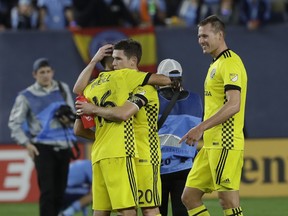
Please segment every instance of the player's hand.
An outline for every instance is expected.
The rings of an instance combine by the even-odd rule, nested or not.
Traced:
[[[113,51],[113,45],[111,44],[107,44],[103,46],[99,48],[99,49],[94,56],[91,61],[91,62],[95,62],[97,63],[101,61],[105,56],[111,56]]]
[[[195,127],[191,129],[183,136],[179,142],[179,143],[183,143],[181,142],[185,141],[185,143],[191,146],[194,146],[201,138],[203,134],[203,130],[198,126]]]
[[[77,101],[75,103],[76,110],[76,114],[80,116],[83,115],[92,115],[94,114],[93,110],[97,107],[94,104],[85,102]]]

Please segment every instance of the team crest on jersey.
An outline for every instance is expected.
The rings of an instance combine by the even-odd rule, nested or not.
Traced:
[[[216,69],[214,68],[213,68],[210,74],[211,79],[213,79],[216,73]]]
[[[238,79],[238,74],[230,73],[230,79],[232,82],[236,82]]]

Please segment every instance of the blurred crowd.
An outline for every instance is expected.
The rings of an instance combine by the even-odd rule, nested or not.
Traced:
[[[49,29],[54,30],[68,28],[109,27],[134,27],[161,26],[193,26],[205,17],[212,14],[218,14],[226,24],[245,25],[250,29],[254,29],[270,23],[275,23],[286,22],[288,19],[288,0],[0,0],[0,30],[11,29],[19,30],[26,29],[38,29],[45,30]]]

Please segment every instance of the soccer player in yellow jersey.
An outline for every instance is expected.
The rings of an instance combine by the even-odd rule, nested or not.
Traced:
[[[217,191],[219,200],[225,215],[234,216],[242,216],[243,214],[240,204],[239,191],[241,173],[243,162],[244,138],[243,132],[247,82],[247,77],[245,68],[239,56],[234,52],[228,48],[225,42],[225,27],[223,22],[216,16],[212,15],[200,22],[198,26],[198,41],[205,54],[210,54],[213,58],[204,83],[205,93],[204,119],[202,123],[189,130],[187,134],[183,136],[181,142],[185,140],[188,145],[192,145],[196,142],[203,136],[204,145],[196,157],[192,168],[187,178],[186,185],[182,195],[182,201],[186,207],[189,215],[208,216],[210,215],[202,201],[202,196],[213,191]]]
[[[131,124],[132,118],[122,115],[117,111],[110,113],[108,107],[112,107],[116,108],[123,104],[125,105],[128,98],[128,93],[132,92],[130,88],[126,89],[141,80],[147,80],[152,83],[165,85],[164,82],[170,82],[170,79],[166,77],[163,81],[153,78],[156,74],[150,74],[139,72],[134,73],[137,66],[141,57],[141,50],[137,51],[140,46],[138,42],[127,40],[128,49],[127,46],[124,54],[122,49],[120,55],[114,54],[115,50],[113,52],[114,62],[117,62],[119,67],[115,67],[116,71],[111,71],[100,73],[99,77],[85,88],[84,95],[93,103],[86,103],[76,102],[77,114],[96,114],[95,120],[96,124],[96,140],[92,148],[93,176],[96,179],[93,188],[93,203],[94,215],[108,215],[109,210],[116,210],[120,212],[124,215],[133,215],[133,208],[136,200],[135,196],[132,192],[137,192],[137,184],[140,184],[138,178],[136,182],[132,174],[135,161],[130,159],[138,156],[137,149],[139,147],[134,145],[134,129]],[[149,103],[152,106],[147,108],[149,123],[146,127],[152,128],[150,139],[154,141],[153,158],[154,166],[148,166],[154,168],[153,178],[148,186],[149,191],[146,189],[143,194],[141,189],[139,189],[139,199],[146,198],[145,203],[150,202],[160,205],[160,181],[158,177],[159,173],[158,169],[160,162],[160,152],[157,147],[158,141],[157,130],[158,100],[156,90],[156,97],[150,99]],[[137,107],[141,108],[142,99],[137,98],[135,93],[129,104],[134,104],[129,110],[133,109]],[[150,86],[146,86],[137,89],[138,93],[145,94],[152,91],[154,87]],[[128,174],[125,172],[126,166],[119,166],[119,162],[126,164],[129,158]],[[134,183],[131,194],[133,195],[130,200],[127,192]],[[99,181],[107,188],[107,192],[103,191],[99,185]],[[143,163],[150,165],[150,160],[143,157]],[[78,83],[74,89],[81,90],[82,86]],[[80,78],[85,80],[86,74],[85,77],[81,73]],[[103,179],[99,179],[99,175],[103,175]],[[151,207],[147,206],[147,211],[150,211]],[[112,122],[108,120],[115,120],[118,122]],[[101,116],[99,110],[103,110]],[[155,191],[155,185],[159,189]],[[157,215],[159,211],[157,207],[158,212],[152,215]],[[151,175],[152,170],[147,174]],[[125,67],[130,69],[120,69]],[[150,159],[150,153],[147,157]],[[137,173],[140,171],[137,167]],[[127,178],[126,182],[122,180]],[[105,200],[105,194],[108,194]],[[150,188],[152,184],[154,187]],[[111,206],[107,205],[109,202]],[[137,85],[146,83],[144,82]]]
[[[129,99],[123,106],[107,109],[104,111],[98,108],[94,110],[94,114],[116,120],[126,120],[134,115],[133,125],[135,130],[136,145],[140,156],[135,160],[136,162],[137,177],[139,197],[139,206],[141,209],[144,216],[152,216],[161,215],[158,207],[161,203],[161,191],[160,168],[161,157],[160,142],[157,131],[157,125],[159,106],[158,93],[154,86],[148,85],[137,87],[133,92],[132,96]],[[141,45],[137,42],[132,40],[123,40],[114,45],[113,56],[114,60],[113,63],[114,69],[130,68],[138,70],[138,65],[140,61],[142,53]],[[132,56],[137,59],[136,64],[130,64],[127,60],[127,56]],[[135,47],[133,53],[132,51],[132,47]]]

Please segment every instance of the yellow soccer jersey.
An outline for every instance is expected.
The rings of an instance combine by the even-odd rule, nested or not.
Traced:
[[[220,109],[226,101],[225,92],[228,90],[235,89],[241,91],[241,104],[240,111],[225,122],[210,129],[204,132],[204,147],[209,148],[221,148],[242,150],[244,147],[244,137],[243,133],[244,121],[245,106],[247,86],[247,76],[245,68],[239,56],[231,50],[228,49],[221,53],[213,62],[210,66],[206,77],[204,86],[205,92],[205,103],[204,120],[208,119]]]
[[[134,90],[133,95],[140,98],[146,102],[146,105],[141,108],[134,118],[134,127],[135,131],[136,143],[139,153],[139,160],[136,161],[138,165],[144,164],[142,165],[152,164],[156,165],[160,164],[161,156],[160,141],[158,135],[157,125],[159,110],[159,102],[157,90],[152,86],[146,85],[144,86],[139,86]],[[133,97],[132,100],[133,103]]]
[[[137,86],[145,84],[149,78],[150,74],[136,71],[137,70],[125,69],[120,70],[110,71],[100,73],[97,79],[96,79],[85,88],[84,93],[85,97],[91,102],[102,107],[114,107],[123,105],[133,91]],[[112,122],[100,117],[96,117],[94,118],[96,126],[94,143],[92,147],[91,158],[93,163],[106,158],[121,157],[130,156],[134,157],[139,155],[135,144],[135,137],[132,122],[134,118],[121,122]]]

